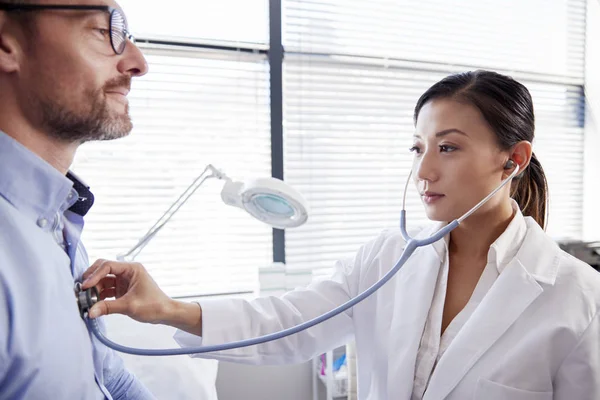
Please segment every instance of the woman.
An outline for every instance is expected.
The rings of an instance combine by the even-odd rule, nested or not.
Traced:
[[[417,250],[394,278],[366,300],[345,313],[311,329],[271,343],[204,356],[228,361],[259,364],[301,362],[355,338],[358,358],[358,386],[360,399],[510,399],[514,400],[573,399],[600,399],[600,275],[587,265],[562,252],[544,232],[547,198],[546,180],[541,165],[533,153],[534,117],[531,95],[523,85],[508,77],[484,70],[449,76],[426,91],[416,104],[413,175],[429,219],[440,222],[412,233],[416,237],[427,237],[449,221],[458,218],[498,186],[518,166],[522,172],[444,240]],[[163,294],[141,265],[98,260],[85,274],[84,288],[98,285],[101,299],[116,296],[118,300],[98,302],[90,312],[91,317],[118,312],[144,322],[169,324],[180,329],[175,337],[182,346],[209,345],[259,336],[301,323],[334,308],[368,288],[394,266],[405,243],[398,231],[387,231],[362,247],[352,260],[338,262],[335,274],[329,279],[276,298],[263,298],[252,301],[226,299],[190,304],[173,301]]]

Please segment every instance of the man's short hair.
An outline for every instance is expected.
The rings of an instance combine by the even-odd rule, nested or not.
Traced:
[[[31,18],[32,14],[26,12],[24,13],[17,13],[17,17],[26,31],[27,35],[33,36],[35,33],[34,24],[33,26]],[[38,0],[0,0],[0,2],[11,4],[33,4],[38,3]]]

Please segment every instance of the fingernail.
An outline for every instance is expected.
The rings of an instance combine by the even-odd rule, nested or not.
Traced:
[[[89,310],[88,314],[89,318],[93,319],[97,317],[98,317],[99,313],[98,309],[93,307]]]

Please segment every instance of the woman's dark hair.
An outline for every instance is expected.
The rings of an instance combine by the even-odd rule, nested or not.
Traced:
[[[489,71],[477,70],[448,76],[432,86],[419,98],[414,111],[414,119],[415,125],[422,107],[427,103],[435,99],[446,98],[468,103],[478,108],[489,125],[496,134],[499,146],[503,150],[508,150],[521,141],[533,142],[534,137],[535,123],[532,98],[527,88],[523,85],[510,77]],[[533,153],[529,165],[513,182],[511,189],[511,195],[518,203],[524,215],[533,217],[541,227],[545,228],[547,217],[548,190],[546,177],[539,161]]]

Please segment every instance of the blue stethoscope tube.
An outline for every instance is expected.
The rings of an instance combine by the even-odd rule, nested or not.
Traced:
[[[514,178],[520,169],[517,165],[514,171],[496,189],[469,211],[460,218],[453,221],[428,238],[422,239],[411,238],[406,231],[406,216],[405,205],[406,191],[410,178],[410,174],[405,188],[400,220],[401,233],[406,241],[405,247],[401,256],[393,268],[377,282],[356,297],[320,316],[293,327],[274,333],[265,335],[255,338],[217,345],[168,349],[141,349],[124,346],[111,341],[100,331],[97,320],[88,318],[86,313],[84,319],[89,329],[97,338],[100,342],[117,351],[134,355],[151,356],[161,356],[184,355],[205,353],[223,351],[260,344],[280,339],[307,329],[323,322],[345,311],[359,303],[375,292],[390,280],[402,267],[418,247],[422,247],[436,242],[448,234],[464,220],[489,200],[493,195]]]

